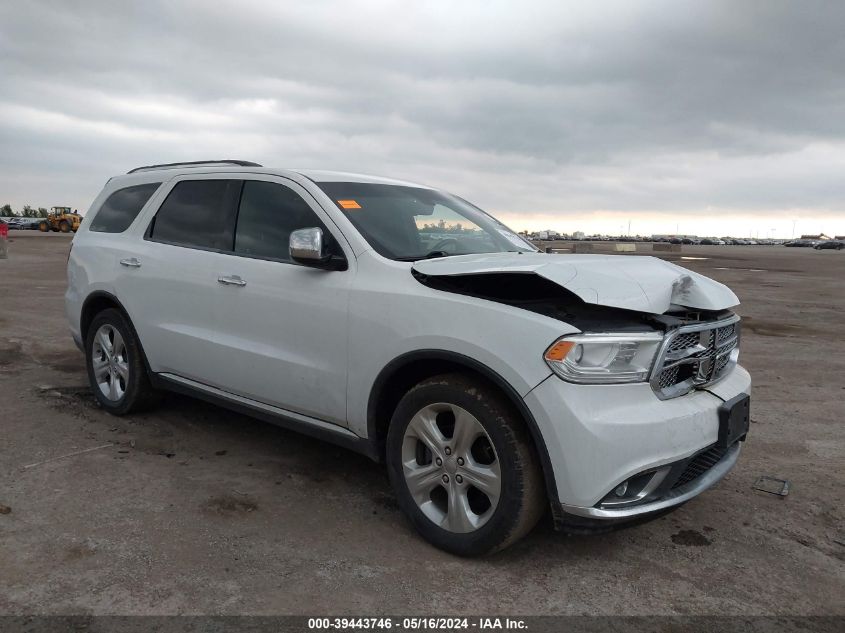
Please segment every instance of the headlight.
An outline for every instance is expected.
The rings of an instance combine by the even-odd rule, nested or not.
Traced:
[[[548,365],[558,376],[570,382],[582,384],[598,384],[631,383],[647,381],[656,355],[663,339],[663,334],[656,333],[633,333],[581,334],[563,337],[546,350],[544,357]]]

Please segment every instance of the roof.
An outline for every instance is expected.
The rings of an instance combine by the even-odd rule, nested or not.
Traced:
[[[406,186],[422,188],[430,188],[428,186],[413,182],[372,175],[338,171],[322,170],[298,169],[292,169],[290,170],[304,176],[315,182],[355,182]]]
[[[174,166],[163,165],[154,169],[145,168],[141,171],[115,176],[112,180],[118,180],[123,183],[128,182],[138,183],[147,182],[158,182],[180,175],[194,173],[222,173],[241,172],[274,175],[290,177],[294,174],[307,178],[315,183],[326,182],[351,182],[406,186],[430,189],[431,187],[417,183],[373,175],[339,171],[286,168],[277,168],[231,164],[219,166],[206,164],[182,164]]]

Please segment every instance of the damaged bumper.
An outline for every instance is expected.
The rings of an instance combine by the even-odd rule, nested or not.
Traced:
[[[681,504],[695,497],[714,485],[727,475],[737,462],[741,449],[741,442],[729,447],[715,464],[690,481],[680,485],[675,484],[668,487],[666,494],[655,500],[627,507],[587,507],[564,504],[559,504],[559,509],[562,514],[601,520],[623,521],[661,512]],[[672,466],[682,471],[680,477],[683,481],[684,474],[690,470],[695,471],[704,467],[696,464],[699,459],[706,464],[706,455],[715,449],[707,449],[698,456],[684,460]],[[565,515],[562,526],[566,525]]]
[[[613,523],[650,515],[682,504],[712,486],[727,474],[736,463],[740,450],[739,441],[720,448],[720,413],[726,401],[750,393],[751,383],[748,371],[737,365],[725,378],[708,390],[699,390],[672,400],[660,400],[648,384],[591,386],[569,384],[553,376],[536,387],[525,398],[545,440],[557,485],[558,499],[553,502],[557,526],[600,522]]]

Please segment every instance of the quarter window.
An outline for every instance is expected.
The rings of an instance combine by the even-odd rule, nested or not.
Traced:
[[[127,229],[153,194],[162,183],[156,182],[127,187],[113,192],[106,200],[96,214],[90,226],[89,231],[109,233],[121,233]]]
[[[318,227],[322,229],[327,251],[333,253],[339,252],[325,226],[302,197],[286,186],[265,181],[246,181],[243,187],[237,219],[237,228],[235,238],[235,252],[247,256],[285,261],[290,261],[289,250],[289,238],[292,231],[303,228]]]
[[[149,237],[154,240],[179,245],[205,249],[230,251],[232,247],[235,203],[241,186],[241,180],[197,180],[179,182],[168,195],[155,217],[149,231]]]

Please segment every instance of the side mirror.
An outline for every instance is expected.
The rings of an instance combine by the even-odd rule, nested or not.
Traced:
[[[348,267],[345,257],[325,253],[323,233],[320,227],[311,227],[296,230],[291,232],[289,240],[289,252],[292,260],[303,265],[329,270],[344,270]]]

